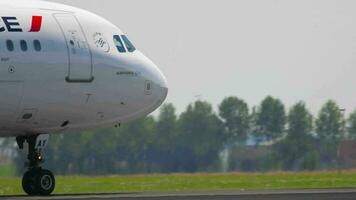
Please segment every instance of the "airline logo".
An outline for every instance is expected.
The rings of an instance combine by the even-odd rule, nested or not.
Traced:
[[[39,32],[41,30],[42,22],[42,16],[32,16],[32,23],[31,28],[29,32]]]
[[[4,31],[13,32],[24,32],[23,29],[20,24],[16,17],[10,16],[3,16],[2,18],[1,16],[1,21],[2,25],[0,25],[0,32],[6,32]],[[28,32],[38,32],[41,30],[42,24],[42,16],[32,16],[31,28],[30,29]]]

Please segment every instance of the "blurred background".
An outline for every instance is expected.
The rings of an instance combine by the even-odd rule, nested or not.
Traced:
[[[157,116],[149,116],[118,128],[102,129],[51,135],[50,142],[45,152],[46,166],[53,170],[57,174],[103,175],[116,174],[133,174],[187,172],[198,172],[257,171],[295,171],[335,169],[346,169],[356,167],[356,112],[352,112],[349,116],[345,116],[344,111],[332,99],[324,103],[316,117],[309,111],[304,102],[299,102],[288,109],[279,99],[269,96],[264,99],[260,105],[250,108],[244,100],[237,97],[231,96],[222,100],[215,112],[209,102],[198,100],[190,104],[183,113],[177,114],[174,105],[169,103],[162,106]],[[20,174],[24,169],[23,165],[25,156],[24,152],[18,151],[13,138],[2,139],[0,155],[2,174]]]
[[[46,166],[58,174],[86,174],[90,175],[186,172],[267,171],[293,171],[355,168],[356,163],[356,94],[354,90],[356,67],[356,1],[316,0],[287,1],[283,0],[186,0],[174,1],[160,0],[140,1],[104,0],[98,5],[98,0],[54,0],[58,2],[82,8],[103,16],[127,33],[139,49],[156,63],[167,77],[170,90],[167,103],[150,116],[116,128],[82,131],[53,135],[45,152]],[[18,151],[13,137],[0,141],[0,175],[19,174],[23,171],[24,152]]]

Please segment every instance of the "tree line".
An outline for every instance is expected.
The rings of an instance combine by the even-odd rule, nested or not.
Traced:
[[[193,172],[204,171],[221,171],[221,151],[235,147],[242,147],[252,144],[256,146],[268,144],[271,148],[271,152],[256,169],[265,171],[272,170],[308,170],[332,168],[340,167],[337,158],[337,146],[341,140],[356,138],[356,110],[346,117],[335,101],[329,100],[322,107],[315,118],[303,102],[298,102],[287,111],[284,104],[279,99],[269,96],[264,99],[259,105],[250,109],[247,103],[242,99],[233,96],[223,99],[215,113],[211,104],[205,101],[198,100],[187,106],[185,111],[177,115],[173,104],[165,104],[161,107],[158,117],[148,116],[117,128],[90,130],[79,132],[68,132],[64,134],[51,135],[49,143],[45,151],[45,167],[52,169],[57,174],[122,174],[145,173]],[[24,170],[23,165],[25,154],[19,150],[14,159],[19,172]],[[230,170],[240,170],[234,165],[229,167]]]

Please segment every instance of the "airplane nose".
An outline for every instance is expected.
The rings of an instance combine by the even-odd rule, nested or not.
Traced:
[[[168,85],[166,80],[164,76],[163,75],[164,80],[165,80],[163,85],[161,85],[161,87],[163,91],[163,99],[162,97],[163,101],[167,98],[168,92]]]
[[[168,85],[167,80],[164,75],[156,65],[149,59],[140,52],[137,53],[137,54],[141,61],[142,60],[143,61],[148,73],[148,77],[151,81],[155,83],[156,87],[157,85],[159,89],[159,99],[163,102],[166,98],[168,94]]]
[[[160,78],[159,77],[160,81],[159,79],[160,86],[163,88],[166,88],[168,91],[168,87],[167,80],[163,74],[161,71],[159,76]]]
[[[162,72],[157,68],[159,67],[156,67],[158,75],[156,76],[158,80],[157,79],[158,86],[159,84],[161,91],[161,93],[162,97],[161,95],[162,102],[165,100],[168,94],[168,86],[167,81],[165,77]]]

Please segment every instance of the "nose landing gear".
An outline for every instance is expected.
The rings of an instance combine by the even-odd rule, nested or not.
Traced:
[[[23,149],[26,140],[28,144],[28,162],[26,165],[28,169],[25,173],[22,180],[22,186],[24,191],[29,195],[44,195],[42,196],[50,195],[53,191],[55,187],[55,179],[53,174],[50,170],[42,169],[40,165],[44,162],[41,152],[46,145],[48,141],[48,137],[47,133],[42,135],[22,136],[16,138],[17,143],[20,149]]]

